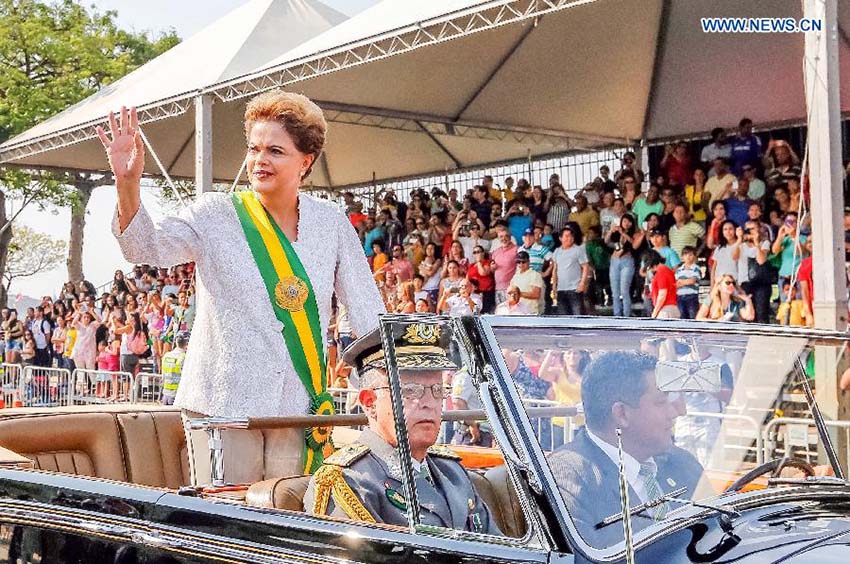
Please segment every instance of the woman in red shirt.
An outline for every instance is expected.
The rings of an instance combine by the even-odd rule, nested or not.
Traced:
[[[467,278],[471,281],[476,281],[479,291],[482,295],[483,306],[482,313],[489,314],[495,312],[495,281],[492,266],[493,261],[481,246],[475,246],[473,250],[474,263],[469,268],[467,272]]]

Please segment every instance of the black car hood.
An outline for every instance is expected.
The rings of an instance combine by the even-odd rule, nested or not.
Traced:
[[[689,524],[658,535],[657,540],[637,550],[637,562],[717,562],[766,563],[783,562],[813,564],[850,562],[850,491],[846,488],[829,488],[827,492],[796,489],[784,491],[781,496],[763,495],[744,495],[725,506],[740,511],[740,516],[730,519],[712,512],[695,522],[689,517],[698,515],[696,511],[686,511],[681,519]]]

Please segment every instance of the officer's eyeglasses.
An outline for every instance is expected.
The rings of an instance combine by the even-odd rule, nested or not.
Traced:
[[[422,399],[426,389],[430,389],[433,399],[445,399],[449,397],[450,389],[440,383],[429,386],[417,383],[407,383],[400,386],[402,398],[409,401]],[[375,390],[386,389],[390,389],[389,385],[373,388]]]

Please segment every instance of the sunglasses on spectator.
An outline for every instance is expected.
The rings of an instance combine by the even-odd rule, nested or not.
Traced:
[[[725,280],[724,283],[725,285],[730,286],[734,286],[735,284],[736,283],[732,280]]]
[[[518,264],[528,263],[529,261],[525,259],[517,259],[516,262]]]
[[[484,252],[481,250],[475,250],[474,249],[473,254],[481,254]]]

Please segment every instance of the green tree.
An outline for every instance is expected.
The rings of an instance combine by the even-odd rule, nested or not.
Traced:
[[[7,294],[13,279],[28,277],[54,268],[61,264],[65,255],[66,242],[59,240],[54,240],[49,235],[38,232],[26,226],[20,226],[15,229],[15,234],[9,246],[7,265],[3,277],[3,287]]]
[[[70,0],[43,1],[35,0],[0,0],[0,142],[58,113],[89,96],[177,44],[179,39],[174,31],[155,37],[142,33],[134,33],[119,29],[115,21],[116,11],[99,12]],[[69,279],[76,281],[82,278],[82,250],[86,208],[93,188],[112,182],[110,178],[75,172],[34,173],[6,167],[0,170],[0,188],[2,196],[0,215],[0,274],[4,272],[14,213],[6,213],[6,201],[19,201],[18,213],[27,205],[71,207],[72,216],[68,262]],[[6,303],[6,294],[0,294],[0,303]]]

